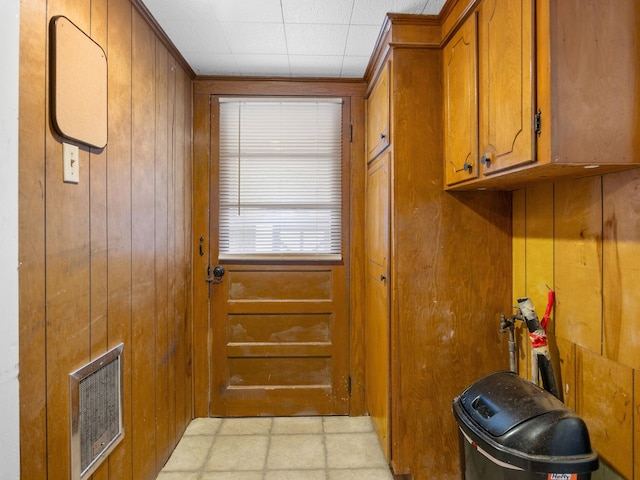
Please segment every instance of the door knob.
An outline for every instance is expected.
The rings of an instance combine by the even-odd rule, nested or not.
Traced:
[[[222,282],[222,277],[224,276],[225,270],[223,266],[218,265],[213,268],[213,271],[211,271],[211,267],[208,267],[207,271],[207,275],[206,282],[211,283],[218,284]]]
[[[217,278],[221,278],[224,275],[225,271],[224,267],[219,265],[213,268],[213,276]]]

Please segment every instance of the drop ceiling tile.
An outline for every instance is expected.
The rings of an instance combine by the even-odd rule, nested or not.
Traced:
[[[154,18],[159,21],[170,20],[184,20],[184,13],[176,8],[176,3],[169,0],[145,0],[144,3],[147,8]]]
[[[250,23],[226,22],[220,24],[222,28],[226,42],[231,52],[235,54],[260,54],[285,55],[287,52],[284,25],[275,23]]]
[[[189,3],[188,8],[185,8],[184,2],[177,2],[174,0],[144,0],[145,4],[155,19],[159,21],[170,20],[179,21],[205,19],[215,19],[211,5],[205,1],[194,1]]]
[[[438,14],[446,0],[180,0],[142,0],[163,29],[198,75],[231,75],[318,76],[320,71],[325,76],[333,76],[337,68],[336,57],[343,56],[339,76],[361,78],[368,64],[370,55],[387,12]],[[255,62],[254,67],[249,66],[249,61]],[[290,61],[286,55],[293,55]]]
[[[350,25],[346,44],[345,55],[350,56],[370,56],[372,53],[378,36],[380,32],[380,27],[376,26],[358,25]]]
[[[180,52],[195,52],[215,54],[226,53],[230,53],[220,25],[216,22],[170,21],[164,22],[164,30],[176,46]]]
[[[234,76],[239,76],[240,72],[234,56],[230,54],[219,54],[191,53],[185,53],[185,59],[197,75],[211,75]]]
[[[289,62],[287,55],[269,55],[261,54],[257,55],[242,54],[234,56],[241,75],[248,76],[290,76]]]
[[[374,25],[381,26],[388,12],[415,14],[421,14],[427,4],[427,0],[355,0],[352,18],[352,24],[363,25]]]
[[[285,24],[288,53],[292,55],[343,55],[345,48],[348,30],[348,25],[327,25],[297,24]]]
[[[281,0],[284,19],[284,23],[305,23],[328,24],[349,24],[354,0],[324,0],[320,2],[316,0]]]
[[[282,22],[282,10],[280,4],[280,0],[209,0],[210,6],[218,21],[223,22]]]
[[[289,58],[291,76],[314,77],[339,77],[342,65],[342,56],[324,56],[302,55],[291,55]]]
[[[341,72],[341,77],[352,78],[361,78],[363,77],[371,57],[366,56],[364,57],[359,56],[355,57],[351,56],[344,56],[343,61]]]
[[[446,0],[429,0],[426,5],[421,14],[430,15],[435,15],[439,14],[445,4]]]

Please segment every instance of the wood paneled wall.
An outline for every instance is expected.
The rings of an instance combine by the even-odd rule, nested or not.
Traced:
[[[637,314],[640,305],[640,170],[541,185],[514,192],[513,228],[514,278],[514,296],[530,295],[539,312],[543,312],[546,304],[546,284],[556,290],[556,306],[550,327],[550,342],[565,403],[583,417],[588,425],[592,443],[604,463],[625,479],[640,479],[640,395],[640,322]],[[519,363],[521,376],[529,376],[526,335],[521,335]]]
[[[192,417],[191,347],[191,180],[192,80],[128,0],[22,0],[20,14],[20,95],[19,182],[21,475],[23,479],[70,478],[68,374],[120,343],[124,343],[124,440],[94,475],[93,479],[155,479]],[[103,47],[108,57],[108,146],[102,150],[80,148],[80,183],[75,185],[62,182],[62,140],[52,131],[49,115],[48,62],[48,19],[63,14]]]

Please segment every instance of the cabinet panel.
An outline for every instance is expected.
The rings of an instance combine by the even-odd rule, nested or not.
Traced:
[[[477,91],[476,16],[469,17],[463,26],[451,39],[444,48],[443,61],[443,70],[445,103],[444,108],[445,180],[448,185],[478,177],[478,114]]]
[[[367,177],[366,230],[366,293],[365,316],[365,376],[367,407],[377,433],[384,454],[390,461],[390,441],[389,434],[390,412],[390,334],[388,274],[389,268],[390,241],[389,237],[390,219],[390,178],[389,173],[391,153],[387,151],[370,164]]]
[[[367,101],[367,156],[368,160],[372,159],[388,146],[390,142],[389,115],[390,102],[389,89],[389,64],[387,63],[380,75],[373,88]]]
[[[533,127],[534,82],[533,53],[533,9],[531,0],[516,1],[510,0],[485,0],[480,7],[479,18],[480,95],[481,101],[480,145],[482,155],[481,164],[482,174],[489,175],[508,168],[533,162],[535,160]]]
[[[640,143],[637,125],[639,64],[637,46],[640,39],[640,11],[635,0],[584,2],[577,0],[483,0],[472,12],[477,15],[477,31],[479,138],[478,142],[480,161],[478,175],[453,179],[445,172],[446,188],[452,190],[477,189],[513,189],[551,180],[585,177],[640,167],[637,153]],[[446,158],[444,168],[451,167]]]

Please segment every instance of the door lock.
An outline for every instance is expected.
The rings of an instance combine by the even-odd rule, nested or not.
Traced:
[[[206,282],[211,283],[218,284],[222,282],[222,278],[225,272],[224,266],[218,265],[213,268],[212,272],[210,265],[207,269],[207,275]]]

